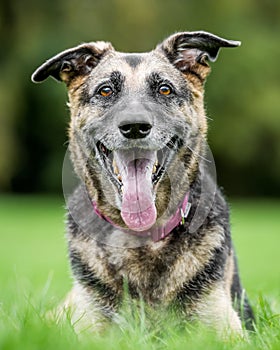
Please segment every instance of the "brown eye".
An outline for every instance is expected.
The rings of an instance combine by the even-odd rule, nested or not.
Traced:
[[[164,96],[170,95],[172,91],[170,86],[166,85],[161,85],[159,88],[159,93],[162,95],[166,95]]]
[[[106,86],[102,87],[99,91],[99,94],[104,97],[109,97],[113,92],[112,88],[108,86]]]

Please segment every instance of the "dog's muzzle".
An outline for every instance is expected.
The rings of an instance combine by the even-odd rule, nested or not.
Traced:
[[[155,204],[155,194],[157,185],[167,171],[169,164],[175,155],[179,142],[179,138],[174,135],[164,147],[158,150],[152,150],[133,147],[134,148],[109,150],[100,140],[96,144],[96,149],[98,153],[98,158],[102,167],[108,174],[111,181],[118,189],[121,200],[121,215],[124,222],[130,230],[139,231],[145,231],[154,225],[157,219],[157,210]],[[130,129],[130,133],[134,133],[134,137],[144,130],[148,133],[149,127],[145,124],[140,131],[139,126],[128,127],[129,124],[124,124],[126,131]]]

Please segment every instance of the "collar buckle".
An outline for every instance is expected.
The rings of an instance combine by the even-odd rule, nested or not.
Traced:
[[[181,225],[184,225],[185,224],[185,220],[187,217],[189,213],[191,207],[191,203],[189,201],[186,205],[186,207],[184,211],[182,207],[180,210],[181,214]]]

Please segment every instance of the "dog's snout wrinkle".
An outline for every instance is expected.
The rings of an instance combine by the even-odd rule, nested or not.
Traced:
[[[120,125],[119,124],[119,129],[122,135],[126,138],[131,139],[135,139],[144,138],[150,134],[152,127],[153,126],[149,123],[124,123]]]

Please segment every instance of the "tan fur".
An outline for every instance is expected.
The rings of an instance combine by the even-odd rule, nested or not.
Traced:
[[[72,240],[70,245],[81,254],[83,260],[88,263],[91,269],[97,276],[101,276],[116,292],[120,287],[118,281],[125,276],[146,293],[152,304],[157,300],[163,300],[168,304],[175,294],[182,286],[183,281],[177,277],[184,274],[184,280],[191,280],[205,265],[212,257],[213,250],[221,245],[223,238],[223,232],[221,228],[217,227],[213,228],[204,233],[205,237],[201,244],[193,247],[188,247],[186,241],[186,246],[181,248],[188,252],[177,259],[168,272],[168,279],[164,278],[159,279],[158,289],[151,291],[146,290],[153,277],[153,272],[150,265],[142,264],[138,264],[138,254],[132,249],[116,248],[112,246],[110,255],[108,259],[111,266],[119,273],[109,274],[108,266],[103,264],[104,256],[94,240],[90,241]],[[152,244],[146,247],[147,258],[151,261],[158,259],[158,252]],[[167,244],[169,238],[164,242],[159,243],[160,247]],[[123,233],[125,239],[127,239],[127,234]],[[106,242],[108,245],[112,242]],[[127,269],[123,268],[127,265]]]
[[[103,330],[106,326],[108,322],[102,315],[99,308],[95,305],[95,299],[97,299],[92,290],[89,290],[79,284],[75,284],[71,291],[67,296],[64,302],[56,311],[54,315],[52,315],[52,319],[56,319],[58,321],[63,321],[67,319],[67,318],[71,320],[71,323],[78,335],[86,332],[99,332]]]
[[[198,303],[195,306],[194,312],[197,316],[198,320],[206,325],[214,328],[219,335],[223,338],[227,338],[231,335],[238,335],[242,337],[245,335],[243,334],[241,322],[236,312],[233,308],[230,298],[227,292],[224,287],[223,283],[219,283],[215,286],[213,286],[212,291],[207,295]]]
[[[235,269],[234,262],[234,254],[232,250],[231,253],[228,257],[225,269],[225,289],[227,293],[229,299],[231,299],[231,286],[233,281],[234,267]]]
[[[223,336],[233,333],[242,334],[241,322],[237,313],[233,308],[231,297],[235,269],[234,254],[231,244],[227,206],[219,190],[211,192],[213,203],[203,201],[203,181],[213,187],[214,181],[202,162],[206,151],[207,131],[207,119],[204,107],[204,83],[211,69],[207,61],[216,59],[220,47],[238,47],[238,42],[226,40],[206,32],[183,32],[172,35],[151,52],[139,54],[128,54],[115,51],[110,43],[100,42],[83,44],[63,52],[41,66],[33,75],[33,81],[42,81],[49,75],[65,82],[68,88],[71,117],[69,129],[69,146],[74,169],[85,186],[85,195],[81,187],[72,197],[69,203],[69,253],[75,280],[74,286],[63,306],[58,309],[58,317],[68,313],[77,331],[102,329],[109,319],[116,319],[124,294],[124,282],[132,298],[141,298],[151,307],[177,305],[188,319],[197,319],[214,328]],[[188,193],[191,199],[193,212],[162,240],[155,242],[148,237],[129,234],[122,214],[122,182],[116,183],[108,154],[115,157],[116,152],[125,152],[136,149],[147,150],[157,156],[162,152],[170,161],[163,160],[162,172],[151,174],[152,195],[157,214],[154,223],[163,228]],[[130,126],[139,127],[139,121],[130,117],[136,110],[140,117],[140,126],[144,123],[154,131],[148,136],[128,137],[124,134],[120,120],[124,120]],[[98,212],[113,223],[103,229],[94,225],[97,215],[93,213],[93,205],[98,208]],[[167,84],[172,92],[167,100],[160,96],[161,84]],[[111,91],[111,99],[104,99],[100,93],[107,83]],[[193,233],[190,228],[196,213],[202,222]],[[240,292],[240,283],[236,284],[234,291]],[[201,212],[195,213],[197,209],[207,211],[206,216]],[[137,197],[142,189],[137,188]]]

